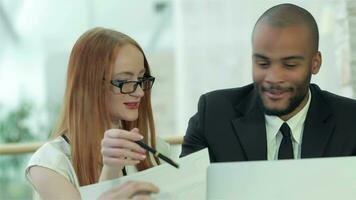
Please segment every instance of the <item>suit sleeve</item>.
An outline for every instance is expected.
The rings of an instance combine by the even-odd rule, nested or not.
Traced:
[[[204,129],[205,129],[204,119],[206,106],[205,100],[205,96],[203,95],[202,95],[199,100],[198,105],[198,110],[196,114],[190,118],[187,129],[182,146],[182,151],[180,157],[182,157],[190,154],[200,150],[208,146],[206,142]]]

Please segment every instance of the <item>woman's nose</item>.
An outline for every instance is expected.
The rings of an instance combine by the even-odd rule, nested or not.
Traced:
[[[139,97],[143,97],[144,96],[144,92],[140,84],[138,84],[136,89],[133,93],[129,94],[132,96]]]

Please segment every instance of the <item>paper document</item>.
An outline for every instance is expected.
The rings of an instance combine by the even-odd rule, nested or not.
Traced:
[[[206,148],[195,153],[189,155],[178,160],[180,168],[178,169],[166,163],[141,172],[136,173],[116,179],[99,183],[81,187],[80,192],[83,200],[92,200],[96,199],[104,192],[114,186],[125,182],[129,180],[134,180],[151,182],[160,188],[160,193],[151,195],[153,198],[159,200],[188,200],[186,199],[202,200],[206,200],[206,184],[207,168],[210,163],[208,151]]]

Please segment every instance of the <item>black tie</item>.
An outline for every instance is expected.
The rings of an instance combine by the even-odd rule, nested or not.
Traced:
[[[280,145],[278,153],[278,159],[292,159],[294,158],[292,142],[291,136],[291,132],[289,127],[287,123],[283,123],[280,129],[281,132],[283,136],[283,138]]]

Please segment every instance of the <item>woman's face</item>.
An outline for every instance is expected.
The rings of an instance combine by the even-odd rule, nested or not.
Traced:
[[[143,55],[139,49],[133,45],[129,44],[125,44],[125,45],[119,48],[113,68],[111,80],[130,81],[136,81],[142,79],[145,73],[144,63],[144,59]],[[112,85],[110,87],[109,107],[114,122],[121,120],[129,121],[133,121],[137,120],[138,116],[138,111],[140,104],[141,99],[144,95],[144,92],[140,86],[138,85],[135,91],[131,93],[127,94],[122,94],[120,88]]]

